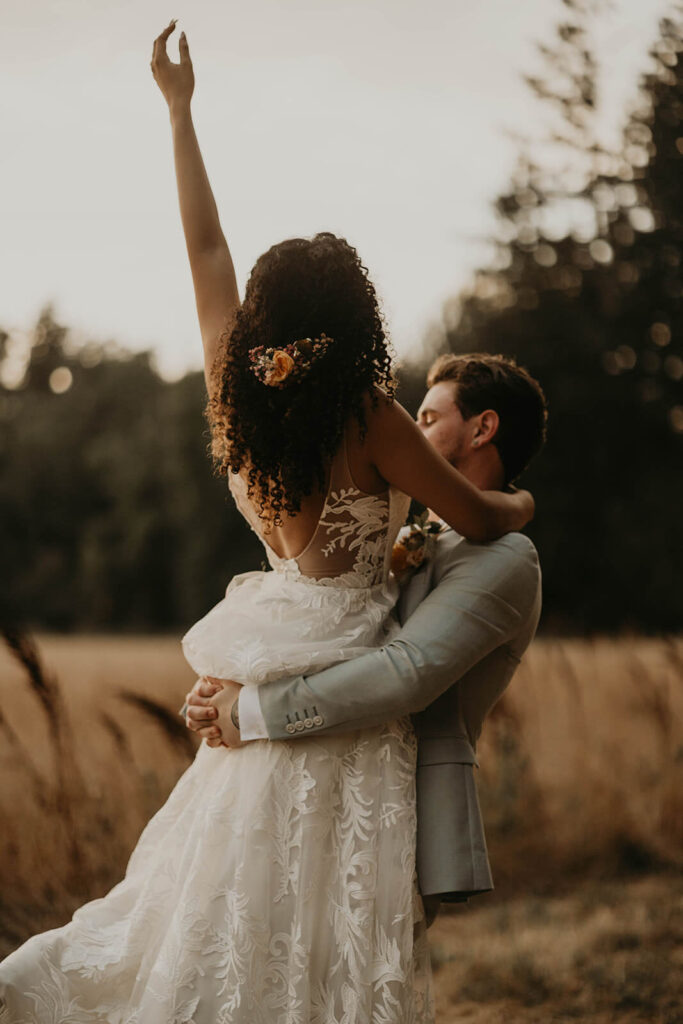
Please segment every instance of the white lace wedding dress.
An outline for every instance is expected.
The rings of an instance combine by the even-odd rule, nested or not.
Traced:
[[[124,879],[102,898],[83,905],[65,926],[33,936],[0,964],[0,1023],[14,1024],[433,1024],[434,1014],[425,919],[415,871],[415,736],[407,716],[383,726],[331,735],[315,730],[286,741],[257,740],[233,750],[202,745],[161,809],[146,826],[130,858]],[[188,631],[182,642],[186,657],[197,673],[233,678],[249,686],[288,674],[311,672],[381,645],[397,626],[390,614],[398,589],[389,571],[391,548],[407,511],[409,498],[393,489],[373,495],[360,492],[351,479],[344,443],[333,461],[325,504],[312,540],[298,559],[281,559],[264,543],[273,572],[246,573],[232,581],[223,600]],[[257,533],[260,524],[239,475],[230,482],[238,506]]]

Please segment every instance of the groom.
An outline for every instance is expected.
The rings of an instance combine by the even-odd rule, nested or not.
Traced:
[[[338,733],[378,725],[410,713],[418,740],[417,775],[417,872],[429,926],[442,902],[460,902],[493,888],[474,776],[475,751],[483,720],[510,681],[537,628],[541,604],[541,580],[536,548],[526,536],[514,532],[487,544],[472,544],[449,528],[436,536],[431,557],[426,558],[403,588],[397,608],[402,630],[394,639],[376,651],[305,677],[288,678],[256,687],[243,687],[226,680],[220,690],[199,679],[188,697],[187,725],[214,745],[221,741],[232,747],[257,739],[294,739],[322,732]],[[546,399],[539,384],[511,359],[487,355],[443,355],[432,365],[427,378],[428,390],[418,412],[417,423],[438,451],[480,489],[502,489],[518,476],[545,441]]]

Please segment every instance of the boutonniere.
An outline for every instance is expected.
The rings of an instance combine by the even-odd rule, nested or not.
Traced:
[[[403,583],[432,555],[438,534],[443,530],[443,523],[428,520],[428,510],[422,512],[411,516],[394,546],[392,551],[391,566],[392,571],[399,584]]]

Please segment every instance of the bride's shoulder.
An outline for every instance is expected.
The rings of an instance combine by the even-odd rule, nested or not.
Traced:
[[[365,392],[365,400],[368,406],[373,407],[380,407],[385,408],[397,404],[396,399],[379,385],[373,384],[368,391]]]
[[[377,385],[373,385],[364,395],[364,411],[369,430],[374,426],[381,426],[398,416],[407,416],[408,414],[401,404],[391,395]]]
[[[392,396],[379,387],[374,385],[371,390],[365,393],[364,400],[364,407],[367,437],[371,443],[375,439],[381,439],[385,443],[390,439],[398,440],[404,437],[406,431],[411,431],[415,429],[415,422],[406,409]]]
[[[358,477],[362,476],[361,466],[371,465],[376,473],[376,465],[381,452],[391,445],[397,434],[395,422],[397,416],[402,414],[409,418],[407,413],[393,397],[378,386],[374,386],[363,394],[363,426],[358,416],[353,416],[348,437],[350,458],[356,461],[354,472]],[[362,485],[369,492],[377,489],[382,479],[380,475],[372,486]]]

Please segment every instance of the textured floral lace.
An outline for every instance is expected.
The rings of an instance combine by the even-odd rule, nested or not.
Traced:
[[[376,1024],[433,1024],[433,1001],[425,920],[415,872],[415,736],[408,718],[384,726],[348,734],[283,742],[256,741],[235,752],[203,745],[165,804],[146,826],[131,857],[124,880],[105,896],[81,907],[66,926],[33,937],[0,964],[1,1024]]]
[[[352,486],[329,492],[319,523],[316,536],[320,536],[318,551],[317,570],[301,571],[300,559],[283,559],[269,548],[270,562],[275,571],[283,572],[319,585],[358,588],[367,588],[379,585],[386,579],[385,562],[390,516],[391,493],[380,495],[367,494]],[[320,574],[320,564],[335,558],[338,564],[341,556],[342,563],[351,563],[347,569],[328,575]]]
[[[368,587],[381,583],[383,577],[384,555],[388,525],[388,499],[374,495],[362,495],[357,488],[347,488],[330,494],[319,525],[329,538],[322,550],[325,557],[330,557],[339,547],[354,553],[354,560],[352,569],[336,578],[337,584]]]

